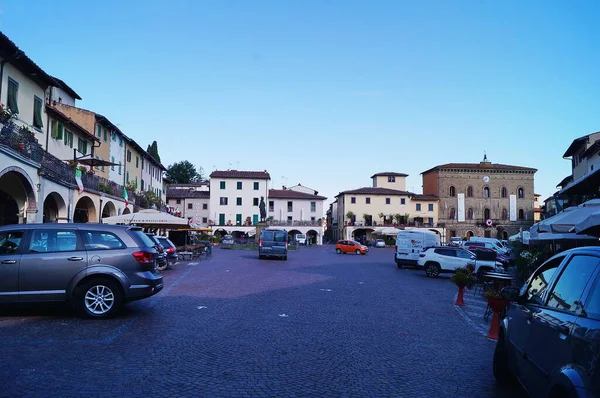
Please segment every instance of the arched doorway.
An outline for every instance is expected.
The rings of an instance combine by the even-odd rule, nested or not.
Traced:
[[[131,210],[128,207],[124,208],[124,209],[122,213],[122,215],[131,214]]]
[[[301,234],[302,232],[296,229],[291,229],[293,230],[288,231],[288,241],[291,242],[295,241],[296,240],[296,236],[297,234]]]
[[[92,199],[87,196],[83,196],[77,201],[74,212],[73,219],[73,223],[79,223],[96,222],[98,221],[96,209]]]
[[[107,201],[104,206],[102,212],[102,218],[112,217],[117,215],[117,211],[115,206],[113,202],[111,201]]]
[[[474,235],[473,231],[470,231],[470,230],[466,232],[465,236],[467,239],[467,240],[474,236]]]
[[[502,239],[504,240],[508,240],[509,236],[508,237],[508,233],[507,231],[503,231],[502,234]]]
[[[64,200],[61,195],[56,192],[52,192],[46,196],[43,206],[43,223],[54,223],[58,222],[59,218],[66,218],[66,205]]]
[[[27,222],[26,213],[33,212],[37,212],[37,205],[32,182],[26,172],[20,168],[15,166],[11,166],[0,172],[0,225],[16,224],[18,223]]]
[[[318,242],[319,234],[314,230],[310,230],[306,233],[308,241],[309,239],[310,244],[318,244]]]
[[[353,239],[362,243],[366,242],[368,239],[368,233],[373,232],[373,229],[369,228],[356,228],[352,233]],[[313,229],[312,232],[313,232],[318,235]]]

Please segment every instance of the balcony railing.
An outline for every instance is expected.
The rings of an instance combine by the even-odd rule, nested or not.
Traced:
[[[322,226],[323,224],[322,220],[320,219],[318,220],[303,220],[305,221],[295,220],[291,221],[285,220],[275,220],[267,221],[267,224],[273,226]]]
[[[14,153],[24,157],[40,165],[39,174],[43,177],[73,188],[77,186],[75,175],[75,169],[64,161],[45,151],[35,137],[35,133],[25,128],[18,126],[11,120],[5,118],[0,115],[0,146],[13,151]],[[86,169],[82,169],[82,183],[85,190],[109,194],[123,199],[123,193],[124,187],[116,183],[91,173]],[[131,203],[143,208],[152,206],[144,197],[128,190],[128,198]]]
[[[441,228],[445,225],[438,223],[414,222],[400,223],[380,223],[372,222],[374,223],[358,222],[345,222],[344,225],[346,226],[358,228],[377,227],[392,227],[400,229],[407,227],[412,227],[435,228]]]

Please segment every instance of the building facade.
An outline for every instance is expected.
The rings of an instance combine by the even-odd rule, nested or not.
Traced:
[[[332,217],[331,224],[333,229],[331,234],[334,239],[346,239],[357,238],[373,239],[372,235],[385,226],[391,226],[403,228],[412,228],[417,227],[430,228],[441,234],[437,229],[438,217],[438,198],[434,195],[416,194],[405,190],[407,174],[392,172],[385,172],[372,175],[372,186],[340,192],[336,197],[336,209],[331,209]]]
[[[210,200],[210,192],[208,188],[208,183],[195,183],[191,184],[171,184],[167,190],[166,199],[166,205],[173,209],[175,213],[181,216],[191,222],[199,226],[205,227],[209,227],[210,208],[209,210]]]
[[[247,171],[229,170],[223,171],[215,170],[210,175],[210,217],[209,222],[215,225],[222,226],[240,226],[244,225],[249,226],[256,224],[259,220],[260,216],[260,210],[259,208],[261,197],[265,200],[265,206],[268,202],[270,174],[266,171]]]
[[[422,173],[424,194],[437,196],[439,200],[439,222],[445,226],[448,239],[455,236],[463,237],[476,236],[496,237],[505,239],[532,225],[534,221],[534,175],[537,170],[532,168],[490,163],[485,156],[481,163],[453,163],[436,166]]]
[[[558,185],[560,188],[554,199],[560,203],[557,207],[560,207],[559,212],[563,208],[570,205],[578,205],[590,199],[598,198],[600,195],[598,188],[600,184],[600,142],[600,131],[574,139],[562,157],[571,160],[571,174],[563,179]]]

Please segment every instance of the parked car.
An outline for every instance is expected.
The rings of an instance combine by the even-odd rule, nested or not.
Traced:
[[[508,255],[503,252],[497,250],[496,246],[492,244],[484,242],[474,242],[470,241],[465,243],[463,247],[471,251],[477,249],[485,251],[493,251],[496,255],[496,259],[500,262],[507,266],[511,263],[511,259]]]
[[[358,255],[365,255],[369,251],[368,247],[356,241],[348,240],[341,240],[337,242],[335,249],[338,254],[354,253]]]
[[[25,224],[0,226],[0,300],[0,304],[15,303],[68,302],[87,316],[95,318],[107,318],[116,314],[126,302],[150,297],[163,289],[163,278],[156,265],[157,252],[152,241],[137,227],[87,223],[83,224]]]
[[[401,230],[397,235],[395,249],[395,261],[398,268],[402,268],[404,265],[417,266],[419,255],[421,252],[430,247],[440,246],[440,236],[436,233],[427,231]]]
[[[259,239],[259,259],[263,259],[269,257],[273,257],[282,258],[283,260],[287,260],[288,250],[288,234],[286,230],[270,229],[268,228],[261,231]]]
[[[308,244],[308,240],[306,235],[304,234],[296,234],[295,237],[295,239],[299,246],[300,245],[306,245]]]
[[[383,239],[376,239],[374,242],[374,247],[379,248],[385,248],[386,246],[385,240]]]
[[[167,255],[164,248],[158,238],[154,233],[145,233],[154,243],[157,251],[156,259],[157,263],[157,267],[159,271],[165,271],[168,267]]]
[[[234,243],[234,241],[233,236],[229,235],[225,235],[221,241],[222,245],[233,245]]]
[[[162,236],[156,236],[159,242],[165,251],[167,263],[167,267],[171,267],[175,265],[178,259],[177,250],[175,244],[166,237]]]
[[[582,247],[565,251],[554,256],[539,267],[521,289],[512,287],[503,289],[501,294],[512,301],[502,322],[493,360],[493,369],[496,379],[502,383],[518,379],[531,397],[600,397],[600,247]]]
[[[441,273],[453,273],[458,268],[466,267],[468,265],[474,265],[476,273],[481,274],[485,272],[492,271],[502,264],[497,262],[483,259],[478,259],[476,254],[470,251],[460,247],[445,246],[430,248],[419,254],[418,267],[424,269],[428,277],[437,277]]]

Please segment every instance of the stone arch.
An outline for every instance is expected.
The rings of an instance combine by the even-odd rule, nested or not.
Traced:
[[[122,215],[131,214],[131,210],[127,207],[125,207],[122,212]]]
[[[27,213],[37,213],[37,204],[33,182],[27,172],[21,168],[16,166],[10,166],[0,171],[0,225],[4,225],[18,223],[27,222]]]
[[[43,219],[42,217],[44,223],[53,223],[58,222],[59,219],[67,219],[68,216],[67,211],[67,207],[64,199],[59,193],[55,192],[50,192],[46,197],[43,204]]]
[[[217,236],[222,237],[228,234],[228,232],[226,230],[222,228],[219,228],[215,230],[214,229],[213,236]]]
[[[302,234],[302,232],[300,230],[296,229],[292,229],[288,231],[288,241],[293,242],[295,239],[296,234]]]
[[[474,209],[471,207],[470,206],[467,210],[467,219],[469,220],[473,220],[475,218],[474,215]]]
[[[503,208],[502,211],[501,219],[504,220],[508,220],[508,210],[505,208]]]
[[[518,187],[516,192],[517,194],[517,198],[520,199],[524,199],[525,197],[525,192],[523,187]]]
[[[500,190],[500,194],[501,198],[507,198],[508,196],[508,192],[506,187],[504,186],[502,186]]]
[[[521,207],[518,211],[518,219],[521,220],[525,220],[525,213],[523,209]]]
[[[490,188],[487,186],[486,185],[483,189],[483,198],[489,198],[491,197],[490,192]]]
[[[474,236],[475,236],[474,232],[470,230],[467,230],[465,234],[465,236],[468,240],[469,239]]]
[[[102,210],[102,218],[112,217],[117,215],[117,210],[115,204],[111,201],[109,200],[105,202],[105,203]]]
[[[509,236],[507,231],[502,231],[502,239],[504,240],[508,240]]]
[[[449,208],[449,219],[454,220],[456,219],[456,209],[454,207],[450,207],[452,208]]]
[[[473,188],[472,186],[468,186],[467,189],[466,196],[469,197],[473,197]]]
[[[73,222],[77,223],[98,222],[98,217],[96,207],[92,199],[88,196],[82,196],[76,203],[73,216]]]
[[[306,232],[306,234],[307,238],[311,244],[319,244],[319,233],[315,230],[311,229]]]
[[[488,208],[484,208],[484,220],[491,219],[491,210]]]

